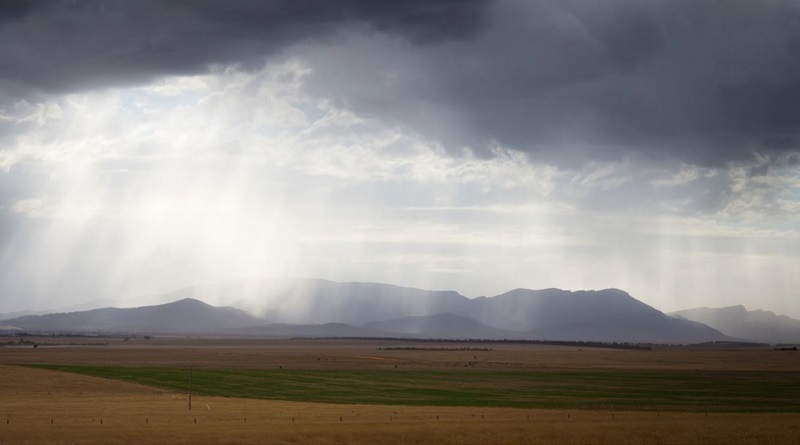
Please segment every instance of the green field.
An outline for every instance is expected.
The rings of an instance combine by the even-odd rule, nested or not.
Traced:
[[[292,370],[196,369],[191,370],[191,384],[194,393],[215,396],[295,401],[353,404],[510,407],[521,408],[646,410],[712,412],[800,412],[800,375],[795,372],[614,370],[518,371],[454,371]],[[189,391],[190,370],[186,368],[52,365],[30,365],[40,368],[122,380],[181,391]]]

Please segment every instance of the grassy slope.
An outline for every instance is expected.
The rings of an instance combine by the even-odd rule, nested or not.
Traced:
[[[192,388],[197,394],[263,399],[353,404],[510,407],[523,408],[664,410],[677,411],[748,412],[800,412],[800,387],[796,384],[799,374],[792,372],[727,372],[602,370],[580,371],[414,371],[286,370],[194,369],[192,373]],[[183,391],[188,389],[190,372],[187,368],[45,365],[35,365],[41,368],[123,380]]]

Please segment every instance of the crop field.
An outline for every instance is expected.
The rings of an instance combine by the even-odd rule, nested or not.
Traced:
[[[800,355],[761,348],[679,347],[640,351],[516,344],[478,344],[337,340],[108,339],[85,346],[66,340],[38,339],[39,347],[0,347],[0,444],[261,443],[386,443],[501,444],[596,443],[601,444],[682,443],[800,443]]]
[[[34,365],[46,369],[64,371],[133,382],[180,391],[192,386],[195,393],[215,396],[351,404],[499,407],[529,408],[702,411],[763,412],[800,412],[800,387],[796,373],[733,372],[678,372],[599,370],[587,371],[427,371],[297,370],[187,369],[173,368],[43,365]]]

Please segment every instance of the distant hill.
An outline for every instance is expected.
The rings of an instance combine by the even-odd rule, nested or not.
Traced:
[[[180,298],[193,298],[217,304],[229,305],[244,308],[261,317],[272,322],[296,325],[322,324],[335,322],[356,325],[400,317],[452,312],[453,308],[466,307],[470,299],[454,291],[431,291],[378,283],[348,282],[343,283],[319,279],[301,278],[271,278],[258,280],[244,280],[208,285],[203,285],[186,288],[160,296],[148,297],[157,301],[170,301]]]
[[[227,283],[187,288],[152,298],[159,300],[180,297],[176,302],[135,308],[106,308],[75,312],[19,317],[3,321],[4,330],[20,329],[28,331],[239,335],[273,337],[363,337],[380,336],[455,339],[514,339],[625,342],[694,343],[735,340],[704,324],[670,317],[617,289],[572,292],[556,289],[537,290],[517,289],[497,296],[470,299],[453,291],[432,291],[375,283],[342,283],[312,279],[281,279]],[[210,301],[246,301],[253,307],[259,308],[259,318],[234,307],[217,307],[201,302],[197,298]]]
[[[75,312],[25,316],[4,321],[4,325],[14,326],[22,330],[56,332],[96,332],[119,333],[155,333],[168,334],[221,333],[228,330],[261,324],[265,322],[241,310],[229,307],[214,307],[200,301],[188,298],[167,304],[134,308],[106,308]]]
[[[518,289],[490,298],[480,298],[473,300],[469,310],[470,316],[486,324],[512,330],[528,331],[572,324],[614,315],[619,315],[632,319],[651,314],[660,312],[632,297],[625,292],[617,289],[608,289],[600,291],[580,291],[574,292],[556,289],[535,290]]]
[[[670,313],[674,316],[706,324],[730,336],[746,339],[758,342],[775,344],[782,343],[800,343],[800,320],[783,315],[778,315],[769,311],[758,310],[748,311],[744,306],[738,305],[721,308],[697,308],[684,310]]]
[[[597,291],[578,291],[574,292],[555,289],[537,290],[517,289],[494,297],[476,299],[470,313],[475,319],[492,326],[524,332],[524,338],[537,340],[594,341],[619,342],[694,343],[713,341],[723,341],[732,339],[703,324],[672,318],[618,289],[609,289]]]
[[[641,343],[675,343],[680,344],[735,340],[704,324],[687,320],[673,318],[658,312],[632,317],[619,314],[603,315],[567,324],[537,329],[528,332],[527,338],[567,341],[583,341],[587,339],[604,342],[630,342],[634,339]]]
[[[262,316],[268,319],[289,323],[318,323],[337,322],[355,325],[407,316],[416,316],[463,310],[471,302],[468,298],[454,291],[431,291],[377,283],[363,283],[357,282],[341,283],[324,280],[307,279],[284,280],[279,287],[272,286],[265,296],[268,302]]]
[[[383,333],[355,327],[342,323],[332,323],[300,325],[296,325],[277,323],[269,324],[238,329],[230,330],[226,332],[229,335],[268,338],[353,338],[380,337],[387,336]]]
[[[14,318],[18,318],[23,316],[40,314],[42,312],[30,311],[14,311],[16,312],[0,313],[0,321]]]
[[[364,324],[361,328],[402,336],[425,338],[451,339],[524,339],[524,333],[504,330],[489,326],[472,319],[449,313],[431,315],[406,317]]]

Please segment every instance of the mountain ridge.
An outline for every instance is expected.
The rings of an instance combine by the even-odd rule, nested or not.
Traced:
[[[21,329],[31,330],[81,332],[157,333],[161,334],[217,332],[232,327],[238,327],[246,323],[261,324],[261,320],[239,309],[228,307],[216,307],[192,298],[185,298],[170,303],[129,308],[101,308],[84,311],[25,316],[4,321],[5,325],[17,326]]]
[[[747,310],[743,304],[718,308],[701,307],[671,312],[670,315],[706,324],[730,336],[746,339],[757,342],[774,344],[783,343],[800,343],[800,320],[763,310]]]
[[[339,336],[407,336],[433,338],[471,338],[537,340],[566,340],[628,342],[692,343],[733,340],[720,332],[702,324],[671,317],[638,300],[623,290],[613,288],[587,291],[570,291],[553,288],[536,290],[518,288],[495,296],[470,299],[454,291],[432,291],[378,283],[338,282],[314,279],[282,279],[277,281],[247,282],[185,288],[165,295],[182,297],[169,303],[131,308],[104,308],[71,313],[34,315],[4,320],[3,325],[27,330],[89,332],[118,332],[176,334]],[[212,306],[194,297],[201,295],[222,300],[247,299],[261,304],[260,317],[229,306]]]

